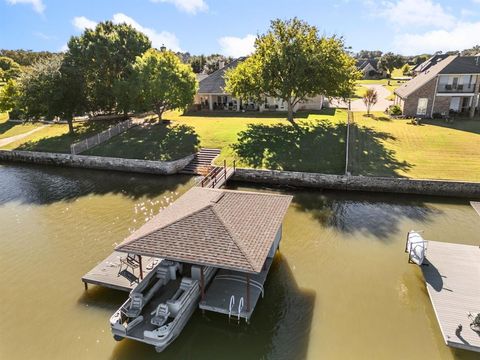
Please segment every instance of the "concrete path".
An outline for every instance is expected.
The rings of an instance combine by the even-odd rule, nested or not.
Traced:
[[[383,111],[391,105],[393,105],[393,101],[386,99],[390,96],[390,92],[383,85],[377,84],[373,84],[369,85],[362,85],[363,87],[368,88],[372,88],[377,91],[378,96],[378,100],[376,104],[371,107],[371,111]],[[351,111],[366,111],[366,107],[362,99],[357,99],[352,101],[351,102]],[[331,103],[332,107],[348,108],[348,103],[342,100],[338,99],[333,99]]]
[[[11,143],[22,139],[27,137],[36,132],[42,129],[48,125],[44,125],[44,126],[39,127],[30,131],[29,132],[13,136],[2,139],[0,139],[0,147],[6,146],[7,145]]]

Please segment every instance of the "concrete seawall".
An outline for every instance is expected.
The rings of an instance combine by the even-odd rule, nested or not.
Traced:
[[[311,173],[283,171],[269,170],[247,169],[237,168],[233,180],[282,186],[289,186],[311,188],[328,189],[348,191],[360,191],[426,195],[460,197],[472,199],[480,199],[480,183],[475,183],[458,181],[436,180],[426,180],[402,178],[377,177],[355,176],[346,176]]]
[[[34,152],[28,151],[12,151],[0,150],[0,161],[8,161],[60,166],[119,171],[166,175],[176,174],[188,164],[193,158],[193,154],[178,160],[172,161],[156,161],[133,159],[93,156],[75,155],[60,153]]]

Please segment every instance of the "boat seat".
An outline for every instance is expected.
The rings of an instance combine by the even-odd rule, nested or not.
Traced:
[[[140,315],[141,312],[144,304],[144,299],[142,294],[140,293],[133,293],[130,295],[131,299],[130,305],[129,307],[125,313],[125,315],[129,317],[130,318],[134,318]]]
[[[170,313],[168,307],[165,303],[160,303],[154,313],[154,315],[151,320],[151,324],[159,327],[164,325],[168,319],[170,315]]]

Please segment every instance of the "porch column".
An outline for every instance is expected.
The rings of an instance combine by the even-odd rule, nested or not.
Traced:
[[[142,257],[143,256],[139,255],[139,265],[140,275],[140,279],[143,280],[143,272],[142,261]]]
[[[205,267],[201,266],[201,277],[200,281],[201,293],[201,301],[204,301],[205,297],[205,285],[204,272],[204,268]]]
[[[475,113],[476,105],[479,94],[479,90],[480,84],[479,82],[480,78],[477,74],[475,86],[475,90],[474,94],[472,98],[472,103],[470,107],[469,117],[472,118],[474,117]]]
[[[209,110],[212,111],[213,109],[213,99],[212,95],[208,95],[209,106]]]
[[[236,101],[236,111],[239,112],[240,110],[240,99],[237,98]]]
[[[246,276],[246,312],[248,313],[250,310],[250,274],[247,273]]]

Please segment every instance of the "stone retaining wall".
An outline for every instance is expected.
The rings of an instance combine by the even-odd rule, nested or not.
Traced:
[[[385,192],[390,193],[413,194],[442,196],[463,197],[473,199],[480,198],[480,183],[476,183],[457,181],[431,180],[422,180],[401,178],[329,175],[325,174],[269,170],[246,169],[240,168],[236,170],[233,180],[284,186],[288,186],[351,191]]]
[[[10,161],[60,166],[119,171],[144,173],[166,175],[176,174],[186,166],[193,158],[193,154],[178,160],[172,161],[156,161],[93,156],[75,155],[59,153],[34,152],[28,151],[12,151],[0,150],[0,161]]]

